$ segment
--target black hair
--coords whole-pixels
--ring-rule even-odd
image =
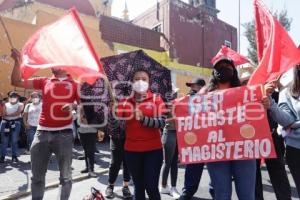
[[[149,71],[148,71],[145,69],[136,69],[133,73],[132,78],[131,76],[131,81],[133,81],[134,76],[139,72],[143,72],[147,74],[149,78],[149,82],[150,80],[151,75],[150,75]]]
[[[236,68],[235,69],[234,65],[232,66],[233,70],[233,76],[230,82],[230,87],[232,88],[241,86],[241,83],[238,76],[238,72]],[[214,72],[212,72],[212,75],[209,82],[207,89],[208,92],[215,91],[217,88],[218,90],[218,83],[219,83],[214,75]]]
[[[297,64],[295,68],[294,66],[293,72],[293,76],[294,74],[293,80],[289,86],[289,91],[292,97],[296,99],[298,99],[300,95],[300,64],[298,64],[298,66]]]

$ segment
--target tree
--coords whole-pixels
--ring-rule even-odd
[[[250,22],[244,23],[243,26],[246,29],[244,34],[247,39],[249,43],[249,47],[247,48],[248,52],[248,56],[254,64],[258,64],[257,51],[256,41],[255,26],[255,21],[253,20]],[[274,13],[273,14],[279,21],[287,31],[290,31],[292,20],[291,18],[288,18],[286,8],[279,13],[277,11]]]

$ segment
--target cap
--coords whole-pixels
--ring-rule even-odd
[[[9,92],[8,96],[11,97],[19,97],[19,94],[17,92],[13,91]]]
[[[191,82],[186,83],[187,88],[188,87],[191,87],[193,85],[205,86],[205,84],[206,84],[204,80],[200,78],[196,78],[198,79],[195,79]]]
[[[231,67],[235,67],[234,61],[231,59],[225,56],[221,56],[223,57],[218,58],[213,64],[214,69],[219,63],[224,62],[229,64],[233,66]]]

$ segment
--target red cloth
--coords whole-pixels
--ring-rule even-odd
[[[72,103],[79,100],[79,96],[77,92],[77,84],[69,75],[67,80],[61,81],[56,78],[37,78],[33,79],[33,87],[38,90],[42,90],[42,98],[43,98],[41,115],[40,116],[39,125],[47,127],[56,128],[64,127],[72,123],[72,115],[70,112],[66,112],[61,110],[64,105]]]
[[[160,116],[166,108],[164,103],[160,96],[157,95],[150,92],[148,92],[145,100],[141,103],[137,103],[134,98],[126,99],[121,100],[118,105],[117,110],[117,116],[122,119],[122,118],[126,120],[125,130],[126,134],[125,149],[126,151],[141,152],[156,150],[162,148],[160,133],[159,129],[147,127],[142,125],[141,122],[136,120],[134,116],[134,112],[135,108],[140,109],[144,116],[153,117]]]
[[[247,63],[249,63],[249,60],[245,57],[228,47],[223,45],[219,51],[216,56],[212,58],[211,63],[214,64],[215,64],[216,61],[223,57],[225,57],[229,58],[233,61],[235,65],[241,65]]]
[[[99,73],[104,75],[104,71],[100,62],[79,18],[75,9],[71,9],[69,13],[57,21],[49,25],[43,27],[34,34],[27,42],[23,48],[22,53],[21,70],[22,78],[27,79],[30,77],[40,69],[56,67],[62,68],[71,74],[92,84],[96,79],[95,74]],[[86,77],[88,73],[91,77]]]
[[[254,3],[255,14],[256,24],[256,32],[257,48],[259,63],[258,67],[252,75],[247,85],[263,84],[267,82],[275,79],[279,76],[284,73],[297,64],[300,63],[300,52],[286,31],[282,26],[278,20],[274,17],[266,7],[261,0],[255,0]]]

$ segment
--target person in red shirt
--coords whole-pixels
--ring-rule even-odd
[[[134,73],[132,83],[133,97],[124,99],[119,102],[116,111],[117,118],[120,120],[125,120],[125,130],[126,134],[125,145],[125,159],[134,184],[134,199],[139,200],[144,200],[146,191],[150,200],[161,200],[158,187],[159,181],[160,171],[163,159],[163,154],[160,133],[160,128],[163,128],[165,123],[163,115],[166,110],[165,105],[160,96],[152,93],[149,89],[149,85],[150,77],[147,71],[139,70]]]
[[[43,199],[45,187],[45,177],[49,160],[52,153],[56,155],[58,162],[60,173],[60,185],[59,200],[66,200],[69,198],[72,186],[72,179],[71,172],[73,139],[72,110],[75,105],[74,103],[79,100],[77,93],[77,83],[64,71],[58,68],[52,68],[53,77],[48,79],[47,77],[30,79],[25,81],[21,78],[20,67],[20,53],[14,48],[11,55],[15,62],[11,77],[11,84],[17,87],[21,87],[29,89],[41,90],[42,92],[43,100],[42,109],[37,129],[30,149],[31,159],[32,180],[31,187],[33,200],[39,200]]]

